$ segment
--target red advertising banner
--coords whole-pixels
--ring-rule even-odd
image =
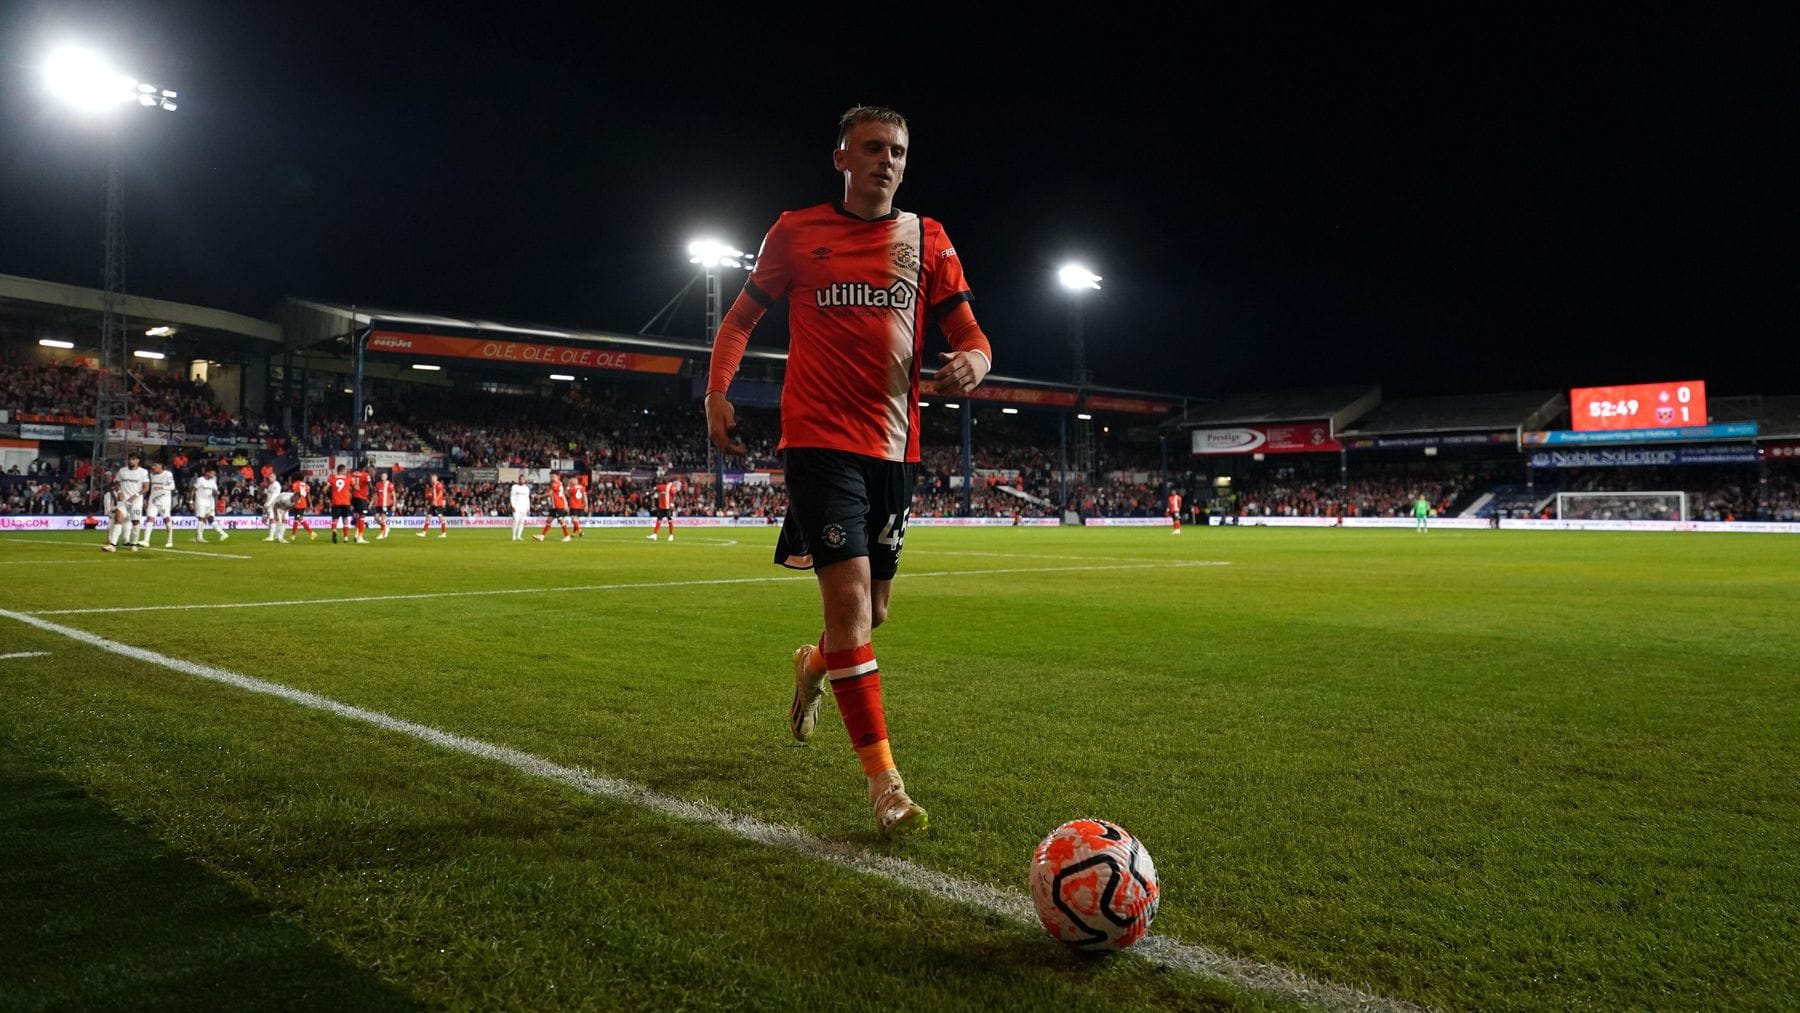
[[[1053,407],[1073,407],[1077,401],[1074,392],[1051,391],[1014,387],[996,384],[982,386],[965,396],[975,400],[983,400]]]
[[[1097,395],[1089,395],[1082,406],[1091,411],[1111,411],[1146,414],[1165,414],[1173,410],[1175,406],[1168,403],[1132,398],[1126,398]]]
[[[367,348],[372,352],[438,357],[453,357],[561,368],[618,370],[672,375],[678,372],[684,359],[680,356],[659,355],[562,345],[418,334],[378,330],[371,334]]]
[[[1615,430],[1701,426],[1708,424],[1704,381],[1695,380],[1658,383],[1572,389],[1570,393],[1572,429],[1576,431]]]
[[[91,417],[70,415],[17,412],[14,416],[15,421],[57,424],[84,425],[95,425],[95,419]]]
[[[1286,425],[1250,426],[1210,429],[1196,429],[1192,431],[1192,453],[1203,454],[1298,453],[1334,451],[1345,449],[1331,434],[1328,423],[1321,422]]]
[[[1763,459],[1800,461],[1800,442],[1788,441],[1783,442],[1761,443],[1757,447],[1758,456]]]

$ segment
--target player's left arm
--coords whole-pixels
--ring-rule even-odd
[[[933,392],[942,395],[965,394],[979,386],[991,370],[991,345],[977,322],[968,301],[961,301],[940,320],[939,324],[954,351],[939,354],[940,363],[932,381]]]
[[[963,395],[981,384],[992,368],[992,348],[976,320],[970,305],[971,295],[960,258],[940,224],[928,219],[926,223],[924,295],[930,310],[954,351],[939,354],[939,366],[930,383],[932,392],[945,395]]]

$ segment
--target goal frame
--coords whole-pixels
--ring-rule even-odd
[[[1680,490],[1616,490],[1612,491],[1558,492],[1555,497],[1555,515],[1558,520],[1570,519],[1575,520],[1593,519],[1586,517],[1570,518],[1565,513],[1566,504],[1581,501],[1640,499],[1655,497],[1666,497],[1677,505],[1678,513],[1677,521],[1686,522],[1690,518],[1688,494]],[[1665,517],[1615,518],[1630,520],[1669,520]]]

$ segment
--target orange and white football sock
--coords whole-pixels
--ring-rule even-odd
[[[867,777],[872,780],[895,768],[889,743],[881,697],[879,668],[870,642],[852,650],[824,652],[824,661],[835,700]]]

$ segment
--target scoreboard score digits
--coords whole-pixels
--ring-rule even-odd
[[[1572,428],[1577,431],[1665,428],[1708,424],[1704,381],[1673,382],[1571,389]]]

